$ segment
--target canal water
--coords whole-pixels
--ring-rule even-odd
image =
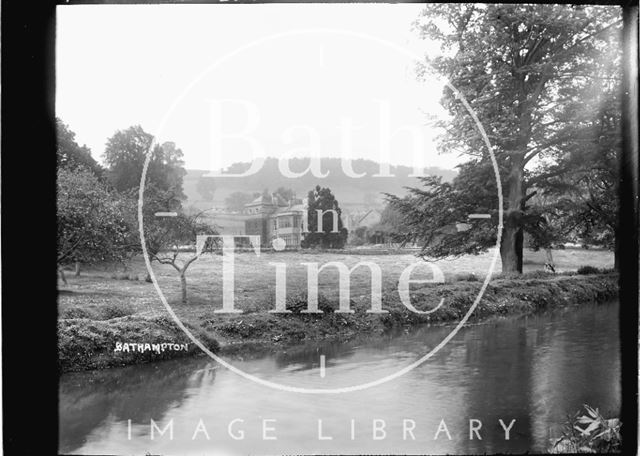
[[[310,395],[277,390],[251,382],[204,357],[94,372],[67,374],[60,380],[60,452],[81,454],[135,454],[190,455],[275,454],[448,453],[545,452],[551,437],[559,435],[566,416],[579,410],[584,403],[597,407],[606,415],[618,417],[621,401],[617,303],[566,308],[536,316],[500,318],[464,328],[429,361],[395,380],[363,391],[328,395]],[[230,360],[238,369],[279,384],[312,388],[333,388],[358,384],[387,376],[416,360],[450,333],[451,327],[426,327],[371,340],[361,340],[346,344],[323,344],[301,347],[273,355]],[[324,356],[325,370],[320,370],[320,356]],[[511,426],[507,441],[504,428]]]

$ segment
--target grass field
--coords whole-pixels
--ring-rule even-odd
[[[306,267],[302,263],[317,263],[321,265],[333,261],[342,262],[350,268],[361,261],[375,262],[382,271],[383,290],[395,288],[401,273],[409,265],[421,260],[410,254],[377,255],[355,254],[283,252],[279,253],[263,252],[259,257],[250,252],[235,253],[235,290],[238,308],[250,310],[251,302],[258,298],[262,301],[275,293],[275,267],[268,263],[285,263],[287,270],[287,293],[293,295],[306,289]],[[108,299],[113,302],[134,304],[137,311],[157,309],[158,297],[152,286],[143,280],[148,272],[141,257],[134,259],[126,274],[117,266],[95,268],[84,271],[80,277],[68,277],[69,284],[61,289],[79,293],[78,300],[87,303],[86,299],[94,298],[98,303]],[[222,307],[222,263],[220,255],[205,254],[188,269],[187,277],[190,300],[197,302],[207,301],[215,308]],[[580,266],[589,265],[604,269],[613,268],[613,252],[601,250],[567,249],[554,252],[554,258],[558,272],[576,271]],[[448,281],[454,281],[457,274],[461,276],[472,274],[483,280],[488,272],[493,256],[487,253],[479,256],[468,256],[434,263],[444,274]],[[180,295],[180,284],[177,272],[170,266],[153,263],[153,270],[165,295],[170,302],[178,300]],[[362,267],[355,270],[351,276],[352,299],[357,302],[370,300],[370,274],[368,268]],[[319,291],[332,300],[338,297],[338,274],[336,268],[327,268],[321,272],[319,279]],[[544,252],[525,251],[524,272],[542,270],[545,262]],[[418,279],[432,277],[429,267],[424,266],[416,270],[411,277]],[[140,280],[114,280],[114,276],[129,276]],[[70,301],[64,297],[61,301],[61,311]],[[500,273],[500,261],[498,257],[494,275]],[[187,258],[191,253],[182,253]]]
[[[222,308],[222,256],[208,253],[190,266],[188,273],[188,304],[180,303],[180,282],[177,272],[170,266],[153,263],[153,269],[161,289],[179,318],[211,341],[212,346],[230,347],[251,340],[288,344],[292,341],[330,337],[351,337],[359,333],[380,331],[396,322],[403,325],[428,322],[429,318],[413,318],[399,301],[397,286],[400,275],[407,266],[421,260],[410,254],[363,255],[334,253],[306,253],[297,252],[263,253],[258,257],[249,251],[235,254],[235,308],[243,310],[242,314],[215,314],[214,310]],[[121,266],[103,266],[84,270],[79,277],[67,274],[68,285],[59,284],[59,333],[66,344],[67,362],[73,364],[77,353],[90,360],[98,353],[105,359],[113,355],[101,349],[101,345],[108,345],[127,337],[131,340],[165,336],[173,339],[181,337],[166,319],[167,314],[152,284],[143,280],[147,272],[142,258],[136,258],[124,273]],[[375,262],[382,271],[383,307],[393,314],[382,317],[363,313],[371,304],[371,282],[369,268],[360,267],[351,274],[351,306],[359,317],[341,314],[309,315],[279,315],[267,313],[275,306],[275,267],[269,263],[285,263],[287,272],[287,296],[306,303],[306,263],[324,264],[331,261],[340,261],[350,268],[361,261]],[[492,285],[505,291],[483,300],[486,307],[477,309],[481,313],[502,312],[510,302],[517,303],[512,307],[528,310],[530,296],[539,296],[545,306],[555,294],[567,301],[576,293],[589,300],[599,287],[609,290],[609,285],[599,284],[590,290],[584,288],[591,277],[578,277],[571,283],[565,275],[547,275],[531,272],[544,269],[544,253],[527,251],[525,257],[525,275],[513,286],[514,279],[500,279],[499,273]],[[453,320],[463,315],[477,293],[492,261],[490,254],[437,262],[448,283],[444,285],[412,285],[412,302],[418,308],[424,310],[434,307],[442,297],[448,296],[448,305],[433,315],[433,320]],[[611,269],[614,257],[610,252],[598,250],[568,249],[555,252],[554,257],[559,272],[569,272],[585,265]],[[328,268],[319,274],[320,302],[328,302],[336,309],[339,293],[337,268]],[[414,271],[412,279],[432,278],[429,267],[422,266]],[[546,288],[542,286],[545,282],[554,282]]]

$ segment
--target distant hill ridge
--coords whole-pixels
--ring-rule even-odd
[[[264,166],[257,172],[247,177],[214,177],[215,189],[212,202],[206,202],[197,190],[197,182],[210,171],[202,170],[188,170],[184,180],[184,190],[188,200],[187,205],[201,206],[205,205],[223,206],[226,198],[233,192],[253,193],[262,191],[267,188],[272,192],[279,187],[291,188],[301,199],[317,185],[331,189],[341,206],[364,207],[381,206],[384,198],[382,193],[389,193],[399,195],[405,194],[405,187],[417,186],[419,182],[416,177],[409,177],[413,172],[413,168],[405,166],[390,166],[392,177],[372,177],[380,172],[380,164],[374,161],[365,159],[353,159],[352,168],[356,174],[366,173],[363,177],[357,178],[350,177],[344,174],[340,158],[320,158],[322,173],[330,172],[327,177],[319,178],[309,172],[302,177],[290,178],[283,176],[278,167],[278,159],[270,157],[265,159]],[[450,181],[458,174],[455,170],[427,166],[423,174],[442,176],[443,180]],[[309,158],[291,158],[288,163],[292,172],[302,172],[309,166]],[[239,174],[249,169],[250,163],[238,162],[228,167],[222,172]]]

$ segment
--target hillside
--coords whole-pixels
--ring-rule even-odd
[[[359,159],[353,161],[353,170],[357,173],[367,173],[362,178],[354,178],[344,175],[339,158],[321,158],[322,172],[330,172],[326,178],[317,178],[310,173],[298,178],[286,178],[279,172],[277,158],[267,158],[262,168],[255,174],[245,177],[228,177],[204,178],[213,180],[215,189],[212,202],[205,201],[197,189],[198,181],[209,171],[201,170],[188,170],[184,180],[184,191],[188,199],[186,206],[209,207],[223,207],[225,200],[231,193],[238,192],[248,193],[261,192],[265,189],[273,191],[279,187],[291,188],[299,198],[305,197],[308,192],[317,185],[330,188],[342,207],[374,207],[383,205],[383,193],[400,194],[406,193],[404,187],[418,186],[419,182],[417,178],[408,176],[413,172],[412,168],[404,166],[391,166],[391,172],[395,177],[372,177],[379,172],[379,164],[370,160]],[[442,176],[445,181],[449,181],[457,174],[455,170],[427,167],[424,173]],[[292,158],[289,165],[293,172],[302,172],[308,165],[308,159]],[[249,168],[250,163],[236,163],[225,170],[225,173],[241,173]]]

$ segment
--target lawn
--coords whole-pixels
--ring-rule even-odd
[[[378,333],[395,325],[410,325],[428,322],[454,320],[462,316],[477,294],[492,259],[489,254],[436,262],[448,282],[444,285],[412,285],[412,304],[425,311],[436,306],[442,297],[447,297],[447,305],[431,316],[411,314],[400,302],[397,291],[398,278],[406,267],[420,260],[410,254],[372,254],[300,252],[262,253],[259,257],[250,251],[235,254],[235,303],[241,314],[217,314],[213,311],[222,307],[222,257],[217,254],[205,254],[188,269],[188,304],[180,303],[180,281],[177,273],[171,266],[154,263],[153,269],[161,289],[181,321],[212,340],[213,347],[218,341],[224,349],[251,341],[288,344],[296,341],[332,337],[350,338],[363,333]],[[68,285],[61,284],[58,303],[61,339],[74,346],[66,349],[68,364],[73,365],[74,352],[82,351],[87,361],[84,367],[91,366],[97,353],[108,366],[111,355],[101,345],[113,345],[125,335],[131,340],[140,332],[140,338],[176,338],[182,335],[175,332],[153,285],[144,280],[147,272],[142,258],[135,258],[125,274],[121,266],[105,265],[84,270],[79,277],[68,274]],[[526,312],[547,306],[551,301],[566,302],[610,297],[616,281],[612,278],[595,280],[595,276],[574,276],[525,273],[544,269],[544,253],[526,251],[523,279],[496,279],[492,281],[493,293],[484,298],[476,312],[479,316],[520,310]],[[371,304],[371,275],[367,267],[360,267],[351,274],[351,307],[357,314],[289,315],[267,313],[275,307],[275,267],[272,263],[285,263],[287,297],[306,306],[307,269],[303,263],[317,263],[321,266],[330,261],[341,262],[350,268],[361,261],[375,262],[382,271],[383,306],[391,312],[382,316],[363,313]],[[612,268],[613,254],[599,250],[567,249],[554,254],[559,273],[573,271],[584,265]],[[320,301],[336,309],[339,293],[337,268],[328,268],[319,274]],[[433,277],[428,267],[422,266],[413,272],[412,279],[425,279]]]
[[[379,255],[332,253],[309,253],[303,252],[263,252],[259,257],[250,252],[235,253],[235,289],[237,308],[244,309],[257,299],[261,301],[275,293],[275,267],[269,263],[286,263],[287,293],[293,295],[306,289],[306,267],[301,263],[317,263],[321,266],[332,261],[342,262],[350,268],[361,261],[376,263],[382,271],[383,291],[396,287],[401,273],[408,266],[420,260],[411,254],[386,254]],[[126,275],[114,267],[105,266],[84,271],[80,277],[69,277],[69,284],[61,289],[80,293],[74,298],[61,298],[61,309],[71,299],[80,301],[85,305],[92,305],[107,301],[114,302],[134,303],[139,311],[156,309],[158,302],[157,294],[151,285],[143,281],[147,271],[141,257],[134,259]],[[187,275],[189,296],[195,302],[207,301],[211,306],[219,309],[222,305],[222,259],[221,255],[205,254],[189,268]],[[580,266],[589,265],[604,269],[613,268],[613,253],[605,250],[567,249],[553,252],[557,272],[576,271]],[[478,256],[467,256],[455,259],[438,261],[434,264],[442,271],[448,281],[454,281],[456,275],[474,274],[482,280],[487,273],[493,257],[489,252]],[[180,284],[177,272],[170,266],[153,263],[153,270],[168,301],[177,301],[180,295]],[[370,272],[365,266],[355,270],[351,276],[352,299],[357,302],[370,300]],[[338,269],[328,267],[319,275],[319,291],[330,299],[338,299]],[[524,272],[542,270],[546,261],[544,253],[526,250],[524,261]],[[415,270],[411,277],[416,279],[433,277],[428,267],[424,266]],[[113,280],[113,275],[130,276],[139,280]],[[500,272],[499,258],[493,275]],[[181,253],[187,258],[190,253]]]

